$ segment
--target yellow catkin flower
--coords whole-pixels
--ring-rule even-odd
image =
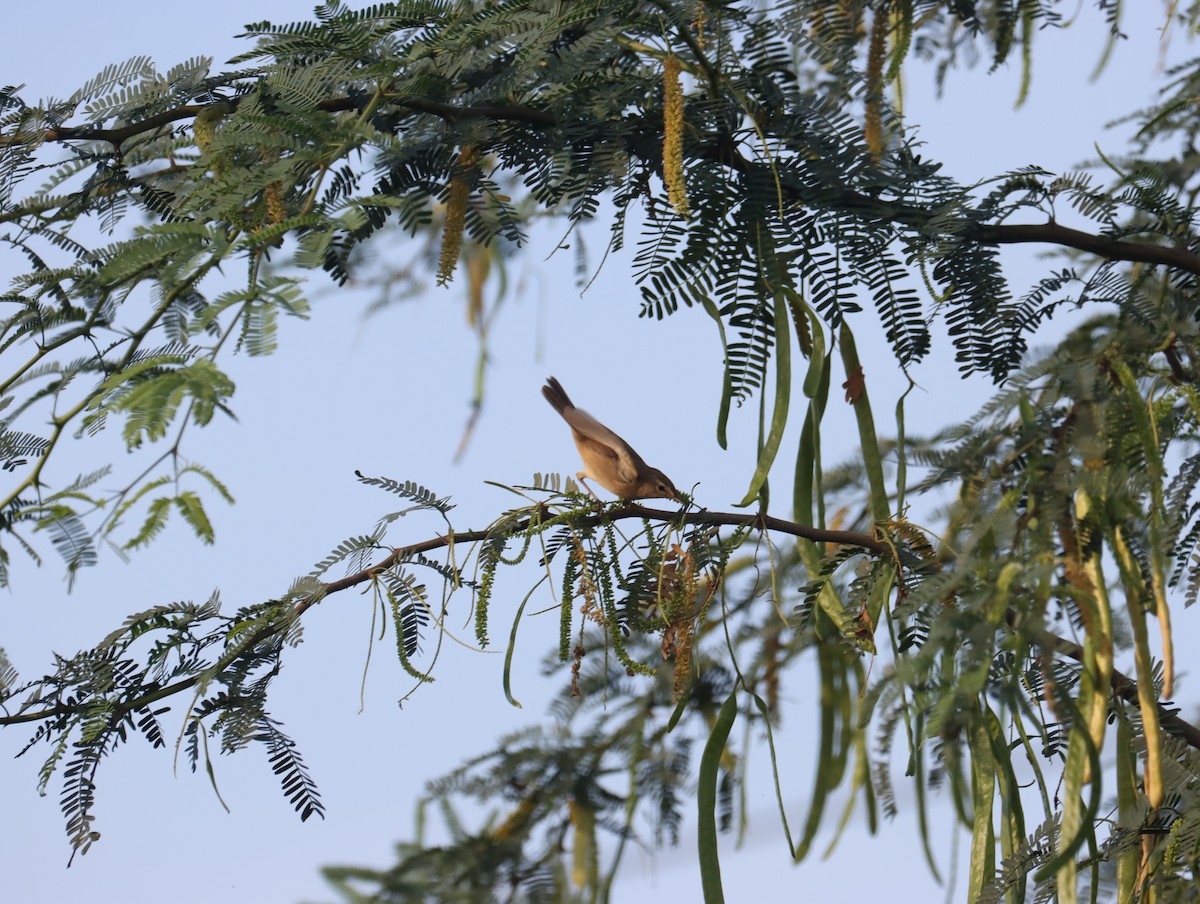
[[[270,225],[276,225],[286,219],[287,215],[286,198],[282,182],[278,180],[267,185],[263,191],[263,199],[265,211],[265,224]],[[267,166],[278,161],[281,155],[277,149],[265,149],[260,154],[260,160],[263,165]]]
[[[568,801],[568,813],[574,831],[572,877],[573,884],[579,888],[587,888],[594,878],[595,850],[595,835],[596,811],[587,803],[573,798]]]
[[[696,44],[702,49],[706,48],[705,30],[707,23],[707,9],[703,0],[698,0],[695,4],[693,18],[691,25],[696,37]]]
[[[669,200],[678,215],[687,218],[689,211],[683,167],[684,101],[680,76],[681,66],[678,58],[670,54],[663,60],[664,115],[663,172]]]
[[[210,117],[197,116],[194,121],[193,126],[193,135],[196,146],[201,152],[206,154],[210,151],[215,133],[215,126]]]
[[[273,225],[283,222],[287,216],[287,210],[285,200],[285,195],[282,182],[276,181],[268,185],[263,192],[266,205],[267,224]]]
[[[675,633],[675,665],[673,673],[672,702],[678,702],[687,692],[691,684],[692,658],[695,624],[691,618],[677,625]]]
[[[877,11],[874,16],[869,40],[866,75],[866,104],[864,138],[869,151],[877,159],[883,152],[882,115],[884,64],[886,56],[886,41],[889,24],[889,16],[883,11]]]
[[[470,195],[469,175],[478,158],[477,149],[472,145],[466,145],[461,149],[458,162],[450,183],[447,198],[447,209],[437,275],[437,284],[446,285],[452,280],[458,261],[462,243],[466,212]]]
[[[499,827],[492,831],[492,836],[496,841],[505,842],[524,832],[535,812],[540,799],[540,793],[535,791],[524,798]]]
[[[196,115],[193,121],[193,139],[201,154],[210,158],[208,162],[213,174],[219,178],[227,172],[230,155],[228,150],[213,152],[213,145],[218,123],[231,112],[230,106],[222,103],[206,105]]]

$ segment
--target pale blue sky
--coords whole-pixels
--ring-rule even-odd
[[[232,360],[238,421],[191,432],[186,452],[223,477],[239,501],[233,509],[212,504],[218,544],[206,549],[177,529],[126,565],[109,553],[68,594],[53,561],[40,572],[17,557],[12,591],[0,598],[0,641],[26,678],[49,668],[49,654],[90,646],[131,612],[174,599],[203,599],[219,586],[228,609],[277,594],[346,536],[368,531],[394,500],[356,484],[353,470],[415,480],[456,499],[455,527],[472,529],[490,521],[511,498],[482,481],[527,482],[535,470],[572,473],[579,467],[568,433],[537,391],[546,374],[557,374],[577,402],[614,427],[683,488],[700,481],[699,498],[709,508],[726,509],[743,494],[752,469],[753,411],[735,413],[730,452],[721,453],[713,437],[720,380],[718,339],[705,314],[687,310],[664,324],[637,319],[638,297],[628,278],[628,259],[613,259],[585,297],[579,298],[568,254],[545,260],[558,230],[547,230],[513,266],[510,294],[493,333],[488,404],[463,463],[450,463],[467,413],[476,348],[464,322],[462,289],[438,290],[363,322],[368,296],[313,276],[314,317],[284,325],[281,349],[273,358]],[[500,689],[501,657],[448,648],[436,680],[398,710],[394,700],[410,686],[384,644],[376,648],[361,716],[358,696],[371,615],[368,598],[343,593],[307,614],[305,645],[288,655],[272,710],[296,739],[322,791],[328,819],[300,824],[258,749],[218,761],[218,779],[232,815],[224,813],[203,776],[172,775],[171,756],[134,741],[100,770],[97,818],[102,841],[69,870],[56,781],[46,799],[35,795],[37,758],[10,759],[27,738],[21,730],[0,731],[0,772],[8,829],[0,863],[10,901],[94,900],[199,902],[333,900],[316,868],[329,863],[388,865],[394,840],[411,836],[414,805],[425,781],[491,745],[498,735],[542,716],[545,703],[563,684],[537,674],[542,652],[557,638],[557,616],[524,627],[514,690],[526,709],[510,709]],[[1013,112],[1015,71],[953,73],[943,101],[931,99],[931,74],[914,63],[907,68],[907,105],[933,156],[964,182],[1032,163],[1062,169],[1094,154],[1093,141],[1116,153],[1122,142],[1100,125],[1150,100],[1159,74],[1158,4],[1153,15],[1126,24],[1132,36],[1094,86],[1085,82],[1104,40],[1099,27],[1038,35],[1033,92],[1024,110]],[[162,68],[199,53],[225,60],[243,48],[232,38],[246,21],[307,17],[310,3],[212,1],[187,17],[150,2],[68,3],[22,4],[5,14],[11,39],[0,82],[27,84],[26,98],[67,94],[106,64],[148,52]],[[873,840],[853,825],[833,858],[792,867],[774,814],[774,790],[761,772],[749,793],[755,820],[746,850],[722,854],[729,901],[744,900],[736,889],[804,889],[815,901],[853,881],[859,900],[895,900],[898,881],[911,901],[941,897],[921,862],[911,806]],[[943,340],[933,360],[913,372],[926,391],[909,406],[909,430],[926,430],[971,412],[990,390],[985,380],[961,383]],[[699,899],[691,836],[677,850],[660,853],[656,865],[631,852],[619,901]],[[802,817],[815,746],[809,726],[812,698],[798,675],[787,687],[790,700],[780,744],[793,825]],[[902,381],[865,317],[855,322],[881,434],[893,432],[888,418]],[[831,401],[826,461],[854,453],[854,429],[845,407]],[[439,529],[414,517],[400,523],[393,542],[419,539]],[[505,603],[526,590],[515,583],[497,596],[496,626]],[[1005,257],[1018,269],[1030,253],[1012,248]],[[0,283],[15,265],[0,257]],[[597,261],[603,234],[588,242]],[[164,724],[178,731],[178,709]],[[1181,701],[1196,700],[1185,682]]]

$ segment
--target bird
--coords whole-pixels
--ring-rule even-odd
[[[623,500],[642,498],[663,498],[682,501],[673,483],[663,472],[650,466],[620,437],[585,411],[574,405],[557,379],[550,376],[541,393],[571,428],[573,438],[585,467],[576,475],[594,497],[595,493],[587,485],[585,478],[591,479]]]

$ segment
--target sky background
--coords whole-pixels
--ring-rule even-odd
[[[562,228],[538,232],[524,253],[510,262],[509,292],[492,331],[486,405],[462,462],[451,463],[469,409],[477,345],[465,322],[462,283],[364,317],[375,295],[311,275],[312,318],[283,323],[280,351],[268,358],[226,360],[238,387],[233,403],[239,420],[190,431],[185,453],[220,475],[238,500],[233,508],[209,502],[218,542],[206,548],[178,526],[127,564],[107,551],[69,593],[54,559],[41,570],[15,556],[12,590],[0,596],[0,643],[26,679],[50,668],[51,655],[91,646],[131,612],[180,598],[201,601],[220,587],[226,611],[278,594],[348,535],[366,533],[397,500],[356,483],[354,471],[416,481],[460,503],[453,515],[458,530],[484,526],[513,499],[485,482],[528,483],[535,471],[573,473],[579,466],[568,432],[538,393],[547,374],[557,375],[575,401],[625,436],[646,459],[712,509],[726,510],[743,495],[753,469],[756,404],[734,412],[727,453],[714,440],[721,377],[719,338],[704,312],[685,310],[664,322],[638,319],[639,298],[625,258],[611,258],[586,295],[575,287],[572,254],[547,257]],[[28,734],[21,728],[0,732],[0,785],[8,830],[0,854],[7,900],[270,901],[334,901],[317,868],[324,864],[390,865],[394,841],[412,836],[415,804],[426,782],[493,744],[498,735],[538,720],[566,677],[542,678],[539,661],[557,637],[557,615],[531,620],[520,633],[513,691],[526,708],[511,709],[501,691],[502,653],[481,655],[452,644],[438,665],[437,681],[397,708],[412,683],[390,657],[390,640],[376,647],[360,714],[359,692],[371,623],[371,599],[350,592],[333,597],[305,615],[305,644],[288,654],[273,696],[273,713],[296,740],[320,787],[328,818],[302,824],[284,799],[261,749],[216,761],[218,782],[232,813],[225,814],[203,775],[173,774],[171,754],[134,741],[103,764],[98,777],[97,845],[70,868],[56,781],[44,799],[35,792],[41,749],[14,761]],[[1062,171],[1103,151],[1120,153],[1129,129],[1104,130],[1106,122],[1150,102],[1162,79],[1161,4],[1145,4],[1143,17],[1123,23],[1130,36],[1095,83],[1086,80],[1106,41],[1103,26],[1090,10],[1081,28],[1037,34],[1032,92],[1025,107],[1013,111],[1019,75],[1011,65],[990,76],[985,67],[952,73],[943,99],[933,97],[931,72],[914,60],[906,66],[905,105],[932,155],[965,183],[1031,163]],[[11,39],[0,82],[26,84],[25,98],[67,95],[107,64],[149,53],[162,69],[198,54],[224,61],[248,46],[234,38],[248,21],[308,18],[310,3],[212,1],[185,20],[160,4],[68,2],[20,5],[5,13]],[[750,787],[752,826],[743,850],[724,845],[722,867],[730,901],[752,899],[751,890],[804,889],[818,900],[853,879],[859,900],[894,899],[898,880],[911,901],[942,896],[922,863],[911,800],[900,794],[900,815],[872,840],[856,822],[832,858],[791,866],[775,812],[774,789],[760,769]],[[986,379],[960,380],[943,338],[928,362],[912,371],[922,388],[907,408],[910,432],[926,432],[972,413],[991,392]],[[627,855],[617,901],[699,899],[691,827],[678,850]],[[792,825],[803,817],[814,760],[813,700],[801,670],[789,681],[785,728],[778,740]],[[853,321],[881,434],[894,433],[889,414],[904,383],[868,314]],[[855,454],[853,418],[834,392],[824,434],[827,463]],[[113,432],[72,448],[57,473],[70,477],[117,437]],[[389,540],[400,545],[440,532],[439,521],[417,515],[395,524]],[[513,577],[494,600],[493,633],[500,635],[526,587]],[[1195,711],[1185,639],[1194,630],[1180,617],[1178,644],[1184,714]],[[1011,248],[1003,256],[1018,288],[1035,272],[1031,249]],[[942,798],[936,817],[942,873],[952,873],[948,810]],[[372,253],[407,261],[414,251],[394,232]],[[598,264],[608,229],[584,236]],[[458,635],[470,639],[465,597],[459,597]],[[1177,31],[1168,54],[1181,59],[1190,49]],[[0,284],[19,265],[0,257]],[[179,705],[163,724],[178,732]]]

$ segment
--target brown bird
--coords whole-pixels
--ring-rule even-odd
[[[676,489],[668,477],[660,471],[647,465],[644,461],[625,441],[586,412],[574,406],[558,381],[550,376],[541,393],[571,427],[573,437],[585,468],[576,475],[582,482],[588,477],[623,500],[639,498],[666,498],[681,501]]]

